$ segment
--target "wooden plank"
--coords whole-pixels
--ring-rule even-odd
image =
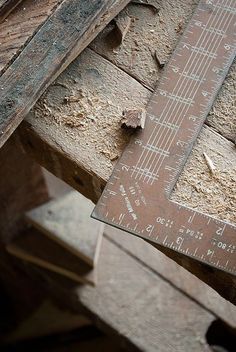
[[[34,229],[30,229],[12,242],[7,245],[7,252],[23,260],[34,264],[52,271],[64,276],[78,283],[86,283],[94,286],[96,282],[96,271],[91,269],[91,267],[85,263],[76,256],[67,251],[62,247],[53,241],[44,236],[38,231]]]
[[[92,203],[77,192],[73,190],[64,196],[45,204],[26,213],[26,220],[30,223],[43,234],[49,237],[51,241],[54,241],[64,248],[69,251],[89,265],[90,267],[94,267],[97,264],[104,227],[104,225],[90,218],[90,215],[93,209]]]
[[[61,333],[74,330],[74,329],[82,327],[91,325],[90,321],[85,317],[81,315],[72,313],[67,310],[63,310],[56,306],[53,302],[47,299],[41,303],[33,313],[33,314],[23,321],[16,329],[12,331],[8,334],[4,336],[4,343],[15,343],[19,341],[27,340],[38,337]]]
[[[126,252],[156,273],[170,282],[175,287],[188,295],[207,309],[232,326],[236,328],[236,307],[217,294],[213,289],[197,278],[172,260],[169,260],[166,256],[144,241],[143,240],[133,236],[127,236],[127,233],[116,229],[112,227],[106,226],[105,229],[105,235],[111,240],[119,246]],[[68,185],[65,189],[65,183],[52,175],[49,175],[50,190],[54,197],[59,195],[66,190],[70,189]],[[211,272],[207,275],[212,276]]]
[[[0,22],[2,22],[15,8],[22,0],[0,0]]]
[[[31,312],[42,298],[44,292],[37,289],[37,287],[29,281],[27,277],[15,264],[14,258],[8,255],[5,250],[5,244],[10,242],[17,235],[28,226],[23,217],[24,213],[32,208],[41,204],[49,199],[41,168],[19,147],[20,142],[17,130],[0,151],[0,247],[0,272],[1,292],[6,292],[7,295],[6,304],[9,299],[10,305],[7,317],[1,317],[7,324],[14,324]],[[9,312],[15,311],[13,315]],[[32,298],[30,301],[28,297]]]
[[[61,73],[72,60],[76,57],[105,26],[129,1],[127,0],[118,0],[94,1],[88,6],[87,1],[64,0],[51,16],[32,39],[17,58],[0,78],[0,86],[3,88],[0,92],[0,147],[4,143],[32,107],[48,85]],[[31,63],[29,67],[29,59]]]

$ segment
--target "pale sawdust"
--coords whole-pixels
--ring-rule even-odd
[[[53,118],[54,121],[61,126],[65,126],[76,129],[77,135],[83,135],[83,139],[87,137],[88,143],[93,143],[97,151],[105,156],[112,161],[116,160],[119,156],[119,152],[116,151],[117,147],[117,143],[121,140],[120,135],[121,133],[119,120],[115,125],[113,117],[114,112],[122,118],[122,108],[120,108],[110,100],[90,92],[84,88],[81,88],[77,91],[73,91],[71,95],[65,96],[64,101],[62,104],[56,106],[53,104],[51,105],[47,99],[42,99],[36,106],[35,111],[35,117]],[[128,140],[127,138],[122,138],[122,147],[118,148],[123,149]],[[111,139],[110,126],[112,129],[113,135],[117,136],[118,141],[116,142],[112,137]],[[106,112],[106,116],[111,118],[102,119],[101,117],[104,111]],[[95,130],[94,139],[91,130]],[[103,143],[98,143],[99,140],[103,140]],[[125,134],[124,132],[124,137],[129,137]]]
[[[108,178],[116,160],[120,155],[124,149],[130,138],[131,132],[126,132],[120,128],[123,110],[132,108],[134,106],[144,108],[150,94],[145,88],[141,87],[139,83],[125,74],[120,70],[114,69],[113,65],[109,65],[106,61],[90,50],[86,49],[55,82],[45,93],[35,106],[33,114],[36,119],[34,123],[41,129],[47,130],[46,133],[51,135],[58,145],[63,146],[63,150],[70,149],[70,152],[77,154],[80,149],[79,158],[83,159],[86,167],[89,167],[102,178]],[[40,122],[43,117],[45,126]]]
[[[236,155],[233,144],[227,141],[222,137],[219,138],[217,134],[213,132],[208,128],[204,128],[201,133],[199,138],[183,171],[179,178],[174,191],[172,194],[171,199],[178,202],[222,220],[228,221],[232,223],[236,223]],[[215,166],[214,173],[210,172],[203,154],[205,151],[208,154]]]

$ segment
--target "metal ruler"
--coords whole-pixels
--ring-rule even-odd
[[[110,179],[92,215],[95,218],[138,236],[176,251],[227,272],[236,275],[236,227],[232,225],[174,202],[169,199],[176,182],[204,122],[236,54],[236,0],[202,0],[199,4],[195,12],[179,42],[147,107],[147,119],[145,129],[134,136],[118,162]]]

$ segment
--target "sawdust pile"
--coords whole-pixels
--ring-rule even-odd
[[[236,224],[236,156],[234,144],[226,141],[222,136],[220,140],[217,134],[209,128],[204,128],[201,133],[199,138],[185,167],[183,172],[179,178],[171,198],[175,201],[215,217]],[[214,163],[216,170],[211,174],[203,154],[206,150]]]

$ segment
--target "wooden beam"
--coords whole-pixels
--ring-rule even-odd
[[[40,205],[49,200],[46,186],[40,166],[33,161],[19,146],[20,141],[18,132],[16,132],[4,147],[0,149],[0,214],[0,222],[1,226],[0,237],[0,244],[9,242],[9,241],[23,230],[27,225],[24,219],[24,213],[37,206]]]
[[[28,225],[24,219],[24,213],[29,210],[45,202],[49,199],[41,168],[20,148],[20,142],[17,130],[0,150],[0,244],[0,282],[1,288],[6,290],[11,301],[11,306],[14,312],[11,319],[19,319],[23,318],[32,311],[40,300],[43,293],[34,283],[30,282],[27,276],[15,263],[14,258],[7,254],[4,246],[21,233]],[[27,299],[30,296],[32,300]]]
[[[34,36],[17,58],[3,74],[0,78],[0,84],[1,88],[0,95],[0,148],[29,111],[46,88],[67,66],[90,42],[105,26],[129,1],[125,0],[92,1],[88,6],[88,1],[64,0],[62,3]]]

